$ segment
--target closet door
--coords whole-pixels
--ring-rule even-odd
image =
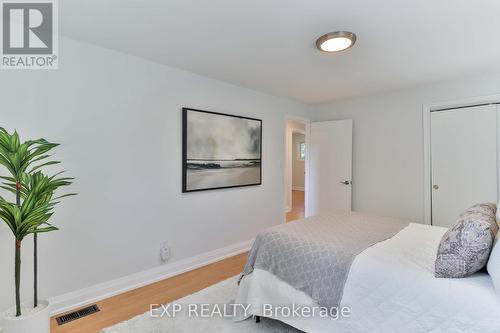
[[[459,213],[473,204],[485,202],[497,202],[497,105],[491,105],[481,106],[431,112],[431,160],[432,224],[445,227],[453,225]]]

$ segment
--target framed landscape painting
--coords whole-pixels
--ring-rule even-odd
[[[262,158],[262,120],[232,115],[187,108],[183,108],[183,173],[182,192],[188,192],[256,185],[260,185],[262,172],[261,164]]]

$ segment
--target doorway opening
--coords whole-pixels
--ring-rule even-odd
[[[305,217],[306,197],[306,177],[307,153],[308,147],[306,138],[307,136],[306,132],[307,122],[300,120],[287,120],[286,141],[286,201],[285,208],[286,222],[297,220]]]

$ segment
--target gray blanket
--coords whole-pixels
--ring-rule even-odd
[[[392,237],[406,226],[408,222],[395,219],[376,216],[353,212],[338,212],[325,215],[313,217],[276,226],[265,230],[258,235],[249,254],[242,276],[248,275],[255,269],[266,270],[293,287],[307,294],[321,306],[330,307],[339,306],[342,298],[344,286],[348,276],[351,265],[357,254],[377,243]]]

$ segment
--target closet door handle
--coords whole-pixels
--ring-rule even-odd
[[[346,181],[341,181],[340,184],[349,185],[350,185],[353,183],[349,180],[344,180]]]

